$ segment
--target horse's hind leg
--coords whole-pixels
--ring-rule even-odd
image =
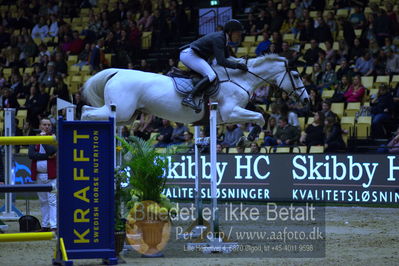
[[[97,107],[85,106],[82,108],[82,113],[81,120],[108,120],[111,115],[111,111],[109,107],[105,105],[101,107]]]

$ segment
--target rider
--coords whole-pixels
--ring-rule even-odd
[[[216,57],[217,64],[228,68],[239,69],[246,71],[248,70],[246,64],[227,59],[229,56],[229,52],[228,45],[238,43],[241,41],[241,34],[244,29],[242,25],[238,20],[232,19],[225,24],[223,32],[216,32],[210,33],[191,43],[188,48],[181,51],[180,56],[180,61],[189,68],[201,74],[204,77],[196,84],[191,93],[186,96],[182,101],[182,105],[187,106],[193,109],[197,112],[201,112],[201,106],[195,104],[194,97],[199,94],[211,84],[216,78],[216,74],[207,61],[212,57]]]

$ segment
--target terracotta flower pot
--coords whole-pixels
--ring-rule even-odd
[[[144,220],[140,221],[135,222],[140,230],[141,230],[142,234],[143,241],[148,245],[148,248],[145,253],[148,255],[152,255],[158,253],[160,250],[156,247],[161,243],[162,239],[162,233],[164,225],[166,222],[165,221],[153,220]]]

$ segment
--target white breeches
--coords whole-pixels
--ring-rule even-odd
[[[37,192],[40,201],[42,217],[42,227],[57,228],[57,198],[56,189],[51,192]],[[56,179],[48,179],[47,173],[37,173],[37,184],[51,184],[55,189],[56,187]]]
[[[200,57],[190,48],[187,48],[180,52],[180,61],[189,68],[199,73],[204,77],[208,77],[210,82],[212,82],[216,79],[216,75],[214,71],[211,67],[204,59]]]

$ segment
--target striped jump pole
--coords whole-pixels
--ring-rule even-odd
[[[55,235],[55,233],[51,232],[38,232],[34,233],[14,233],[0,234],[0,242],[16,242],[35,241],[39,241],[50,240],[54,239]]]

